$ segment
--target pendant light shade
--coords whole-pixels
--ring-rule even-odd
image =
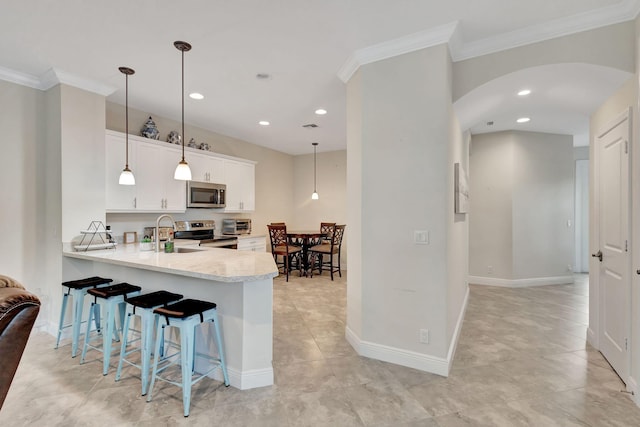
[[[125,74],[125,79],[126,83],[125,90],[125,127],[126,131],[125,138],[126,154],[125,167],[121,173],[119,179],[119,185],[135,185],[135,178],[132,171],[129,169],[128,160],[128,134],[129,136],[128,127],[128,79],[129,75],[132,75],[136,72],[132,69],[127,67],[119,67],[119,71]]]
[[[314,148],[314,191],[312,194],[312,200],[318,200],[319,198],[316,187],[317,176],[316,169],[317,162],[316,161],[316,148],[318,144],[317,142],[312,143],[312,144]]]
[[[186,137],[184,129],[184,52],[191,50],[191,46],[189,43],[182,41],[175,41],[174,46],[181,51],[182,61],[182,87],[181,91],[182,101],[182,121],[181,119],[182,127],[182,158],[175,170],[174,179],[181,180],[190,181],[192,177],[191,171],[189,166],[185,159],[184,148]]]

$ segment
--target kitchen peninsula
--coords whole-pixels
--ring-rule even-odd
[[[92,276],[110,277],[116,282],[126,282],[143,287],[143,293],[159,290],[165,290],[182,294],[186,298],[201,299],[217,303],[227,362],[230,384],[240,390],[273,385],[272,351],[272,327],[273,277],[278,276],[278,271],[270,253],[249,252],[215,248],[177,247],[178,253],[169,253],[149,251],[140,251],[138,244],[125,244],[113,249],[77,252],[65,247],[63,261],[66,280]],[[211,351],[200,341],[198,351]]]

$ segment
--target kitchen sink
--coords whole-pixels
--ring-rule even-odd
[[[174,247],[174,249],[173,253],[183,253],[200,252],[204,250],[204,249],[195,248],[189,247]]]

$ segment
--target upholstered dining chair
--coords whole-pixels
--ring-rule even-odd
[[[311,277],[313,274],[313,270],[317,269],[320,275],[322,273],[322,268],[328,266],[331,274],[331,280],[333,280],[334,272],[337,272],[341,278],[341,264],[340,259],[342,239],[346,225],[334,225],[331,234],[332,238],[330,244],[320,244],[309,248],[309,253],[311,268]],[[337,265],[334,267],[334,255],[337,255]]]
[[[293,260],[297,259],[297,265],[300,266],[300,258],[302,251],[301,247],[290,245],[287,237],[286,224],[270,224],[267,225],[269,232],[272,254],[279,269],[281,265],[286,278],[286,281],[288,281],[289,274]],[[282,257],[282,261],[278,261],[278,257]]]

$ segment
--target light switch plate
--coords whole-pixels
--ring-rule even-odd
[[[429,231],[423,230],[415,230],[414,233],[414,243],[417,244],[428,245],[429,243]]]

